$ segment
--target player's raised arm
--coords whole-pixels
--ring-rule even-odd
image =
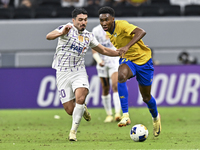
[[[54,30],[50,32],[46,35],[46,39],[49,40],[53,40],[60,36],[67,34],[72,27],[71,25],[67,25],[62,28],[64,29],[60,31],[58,30]]]
[[[109,48],[107,48],[100,44],[96,45],[98,46],[91,48],[94,50],[104,55],[111,56],[120,56],[119,52],[111,49]]]

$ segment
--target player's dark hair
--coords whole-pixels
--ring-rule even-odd
[[[72,18],[76,18],[78,16],[76,15],[83,14],[88,15],[87,11],[83,8],[75,8],[72,12]]]
[[[98,12],[99,16],[101,14],[110,14],[113,18],[115,16],[115,12],[114,9],[108,6],[103,6],[105,7],[100,8]]]

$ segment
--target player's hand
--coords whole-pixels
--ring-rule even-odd
[[[62,33],[62,35],[66,35],[72,27],[71,25],[66,25],[63,30]]]
[[[102,68],[105,64],[103,60],[100,64],[99,62],[99,64]]]
[[[128,50],[128,48],[126,47],[122,47],[118,49],[117,50],[122,58],[123,58],[125,54]]]

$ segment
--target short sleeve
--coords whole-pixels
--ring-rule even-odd
[[[129,35],[130,35],[132,31],[136,28],[138,27],[134,25],[129,23],[126,21],[124,21],[123,26],[124,31]]]
[[[66,25],[61,25],[54,30],[57,30],[58,32],[62,32],[65,26],[69,24],[72,25],[71,23],[67,23]]]
[[[91,33],[91,41],[89,46],[92,48],[96,47],[96,45],[97,47],[99,43],[95,37],[93,33]]]

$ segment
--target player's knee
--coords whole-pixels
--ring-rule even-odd
[[[68,110],[64,110],[68,113],[66,114],[72,115],[73,113],[73,111]]]
[[[103,86],[102,91],[104,94],[105,95],[107,95],[109,93],[110,87],[111,86]]]
[[[117,87],[117,83],[113,83],[115,84],[112,84],[112,88],[113,92],[117,92],[118,91]]]
[[[80,104],[84,104],[85,100],[86,97],[84,96],[80,96],[82,97],[76,98],[76,103]]]
[[[73,111],[74,108],[70,107],[65,107],[65,110],[67,114],[72,115]]]
[[[118,76],[118,82],[121,83],[126,82],[127,78],[126,74],[122,73],[119,73]]]
[[[151,95],[145,95],[147,96],[143,96],[143,101],[146,103],[148,103],[151,98]]]

